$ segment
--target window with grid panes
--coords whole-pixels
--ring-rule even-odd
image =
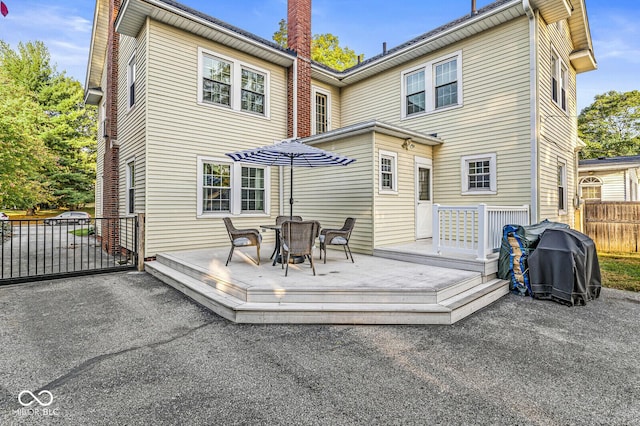
[[[420,70],[407,75],[405,76],[406,94],[406,115],[414,114],[425,111],[426,107],[425,78],[425,70]]]
[[[262,168],[242,166],[242,171],[241,196],[242,204],[241,208],[243,212],[263,212],[265,209],[265,170]]]
[[[315,96],[315,114],[316,134],[325,133],[328,129],[328,99],[327,95],[316,91]]]
[[[451,105],[457,104],[457,90],[458,86],[457,79],[457,60],[454,59],[435,66],[435,107],[439,108]]]
[[[232,76],[231,78],[232,69],[231,64],[219,59],[205,55],[203,58],[203,72],[202,70],[203,80],[202,92],[204,102],[212,103],[220,105],[231,106],[231,88]]]
[[[381,168],[381,185],[382,189],[389,190],[396,190],[393,186],[393,158],[386,156],[381,156],[380,166]]]
[[[491,174],[490,159],[474,161],[468,161],[468,186],[469,190],[486,189],[491,189]]]
[[[202,212],[229,212],[231,207],[231,164],[221,164],[205,162],[202,165],[203,169],[202,178]]]
[[[265,102],[265,77],[263,74],[243,68],[242,71],[241,94],[241,110],[260,114],[264,114]]]

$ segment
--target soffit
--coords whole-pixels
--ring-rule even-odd
[[[85,93],[100,86],[103,71],[106,60],[106,55],[108,39],[109,11],[108,4],[108,0],[97,0],[94,15],[90,49],[87,67],[87,72],[85,82]]]

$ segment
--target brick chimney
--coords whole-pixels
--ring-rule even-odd
[[[288,30],[288,47],[297,53],[296,65],[288,72],[288,83],[289,95],[288,99],[289,113],[288,131],[290,136],[303,137],[310,136],[311,132],[311,44],[312,37],[311,30],[311,0],[288,0],[287,26]],[[295,89],[297,89],[297,98],[295,104],[293,98]],[[294,85],[293,75],[297,77]]]
[[[106,99],[105,112],[105,135],[103,140],[105,145],[103,168],[103,198],[101,217],[110,218],[119,218],[119,149],[117,139],[118,76],[119,44],[119,36],[114,29],[114,25],[122,0],[109,0],[109,17],[106,66],[107,72],[105,95]],[[102,248],[110,253],[115,253],[119,246],[119,236],[118,221],[106,221],[102,222]]]

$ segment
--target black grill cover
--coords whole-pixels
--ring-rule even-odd
[[[586,235],[572,229],[548,229],[543,233],[537,248],[531,254],[528,261],[531,289],[535,298],[550,299],[570,305],[584,305],[588,301],[599,297],[601,286],[601,275],[595,245],[592,239]]]

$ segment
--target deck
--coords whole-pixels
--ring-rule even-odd
[[[381,249],[383,254],[395,256],[403,260],[355,254],[355,264],[345,258],[341,251],[328,250],[329,258],[326,265],[315,257],[317,275],[313,276],[309,263],[289,266],[289,276],[285,277],[280,263],[273,267],[268,257],[273,247],[263,245],[260,265],[254,264],[255,248],[237,249],[228,267],[224,267],[229,248],[216,248],[158,254],[155,261],[145,263],[147,271],[228,320],[241,323],[319,323],[342,324],[452,324],[498,299],[508,293],[508,284],[476,270],[467,270],[423,264],[419,244],[411,250],[398,247]]]

